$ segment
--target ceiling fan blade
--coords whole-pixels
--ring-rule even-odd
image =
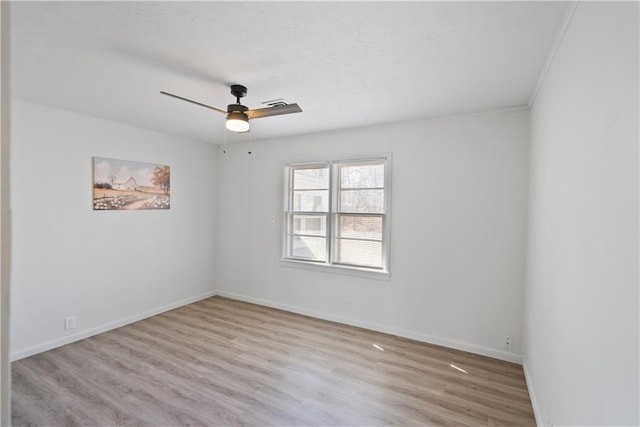
[[[198,102],[189,99],[176,95],[164,91],[160,91],[161,94],[181,100],[203,107],[219,112],[227,115],[227,111]]]
[[[266,117],[287,114],[302,112],[302,109],[297,105],[299,104],[293,104],[281,105],[277,106],[259,109],[245,111],[245,114],[251,119],[261,118]]]

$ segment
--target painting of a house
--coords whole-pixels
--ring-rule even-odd
[[[132,177],[131,177],[124,182],[122,183],[115,183],[116,177],[112,175],[110,178],[111,180],[111,184],[113,189],[118,190],[124,190],[131,191],[135,190],[138,186],[136,180]]]
[[[94,210],[132,210],[155,209],[170,209],[170,167],[165,165],[97,157],[93,157],[93,204]]]

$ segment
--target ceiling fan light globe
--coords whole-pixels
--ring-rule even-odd
[[[245,114],[237,112],[227,113],[226,128],[231,131],[240,133],[249,131],[250,126],[249,125],[249,119]]]

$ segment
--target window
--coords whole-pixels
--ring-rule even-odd
[[[285,229],[284,259],[311,264],[388,273],[388,208],[389,204],[388,167],[386,158],[320,163],[294,164],[286,166]]]

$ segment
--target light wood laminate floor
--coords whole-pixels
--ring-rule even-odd
[[[15,362],[12,366],[12,417],[14,426],[31,425],[257,425],[450,425],[461,426],[504,425],[531,426],[535,424],[522,369],[519,365],[384,334],[219,297],[214,297],[121,328]]]

